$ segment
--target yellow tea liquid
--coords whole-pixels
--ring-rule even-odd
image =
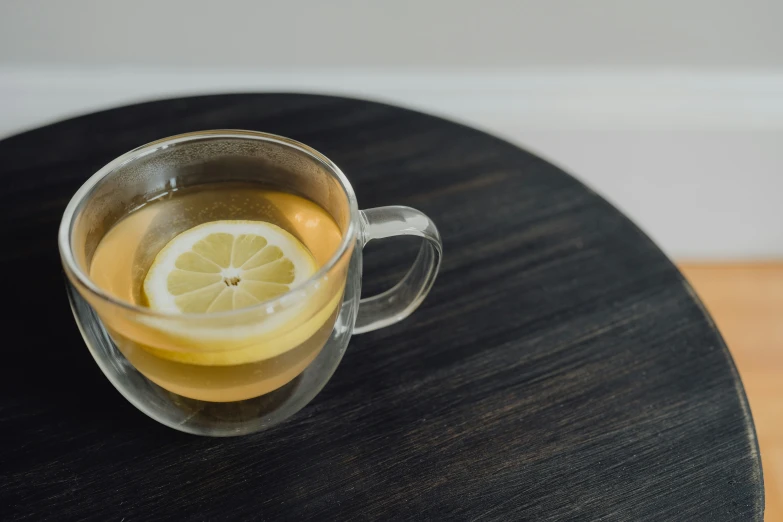
[[[310,251],[320,268],[335,254],[342,239],[341,231],[328,212],[313,202],[297,195],[248,184],[220,184],[175,191],[161,196],[131,213],[116,224],[99,243],[90,266],[90,277],[103,290],[124,301],[146,307],[142,289],[144,279],[157,253],[178,234],[203,223],[222,220],[244,220],[265,221],[281,227],[296,237]],[[213,366],[178,362],[157,356],[154,350],[131,333],[119,334],[109,321],[104,320],[117,345],[129,361],[150,380],[172,392],[194,399],[216,402],[238,401],[263,395],[291,381],[315,358],[332,332],[343,287],[334,285],[330,290],[334,295],[325,300],[330,308],[321,315],[327,319],[312,334],[274,357],[242,364]]]

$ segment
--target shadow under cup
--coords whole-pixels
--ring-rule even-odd
[[[319,153],[294,141],[275,136],[239,131],[217,131],[179,136],[155,142],[125,154],[96,173],[76,194],[66,210],[60,234],[60,245],[73,312],[92,355],[115,387],[140,410],[163,424],[191,433],[216,436],[237,435],[262,430],[295,413],[312,399],[328,381],[342,357],[354,327],[360,297],[361,247],[358,237],[358,210],[352,189],[338,168]],[[202,314],[164,314],[119,298],[87,277],[99,243],[118,221],[148,202],[207,185],[213,187],[249,184],[298,195],[318,205],[331,216],[341,235],[333,253],[312,278],[283,295],[265,303],[236,311]],[[147,224],[146,243],[134,246],[129,261],[133,269],[145,274],[156,254],[172,237],[205,221],[255,219],[244,206],[228,207],[217,217],[191,209],[188,216],[160,216]],[[282,226],[307,243],[301,235],[309,233],[281,209],[274,220],[291,226]]]

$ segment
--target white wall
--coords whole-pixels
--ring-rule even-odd
[[[0,1],[0,136],[62,117],[132,101],[183,94],[266,89],[342,93],[392,101],[475,124],[537,151],[577,175],[622,208],[675,257],[762,258],[783,256],[783,30],[783,2],[772,0],[706,0],[641,2],[622,0],[489,1],[303,2],[140,0],[132,2],[35,0]]]

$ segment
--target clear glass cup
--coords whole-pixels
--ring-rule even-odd
[[[304,407],[324,386],[340,362],[351,335],[381,328],[404,319],[420,305],[434,282],[441,261],[442,245],[436,226],[426,215],[410,207],[392,206],[359,211],[352,186],[338,167],[322,154],[305,145],[283,137],[252,131],[217,130],[192,133],[159,140],[124,154],[98,171],[78,190],[67,207],[60,226],[58,241],[73,313],[87,345],[102,371],[125,398],[153,419],[180,431],[207,436],[231,436],[255,432],[276,424]],[[193,314],[162,313],[121,300],[95,284],[89,277],[90,262],[101,239],[121,219],[146,202],[181,188],[225,182],[265,183],[305,197],[326,210],[341,230],[341,241],[335,254],[310,279],[283,295],[255,306],[228,312]],[[203,385],[205,379],[228,386],[255,386],[258,397],[218,402],[176,394],[168,381],[161,386],[155,367],[146,364],[155,349],[185,354],[215,349],[215,338],[236,340],[221,343],[220,350],[239,352],[253,347],[247,343],[274,343],[303,338],[303,343],[273,359],[220,369],[205,376],[201,367],[185,365],[177,370],[178,386]],[[370,240],[403,235],[419,236],[424,240],[412,267],[398,284],[380,295],[361,299],[362,249]],[[267,324],[285,325],[269,329],[270,334],[242,336],[242,331],[262,332]]]

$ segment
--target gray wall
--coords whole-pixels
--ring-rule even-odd
[[[0,1],[0,63],[66,63],[88,65],[122,65],[254,68],[287,66],[298,67],[449,68],[594,67],[783,68],[783,2],[779,0],[381,0],[316,0],[299,2],[248,0],[4,0]]]

